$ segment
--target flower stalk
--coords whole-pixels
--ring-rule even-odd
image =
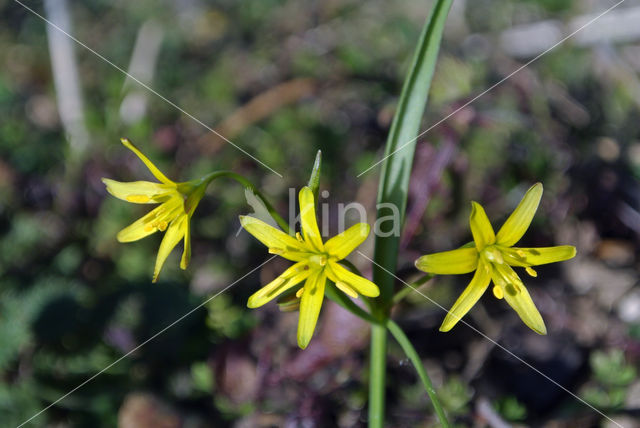
[[[378,206],[395,206],[399,211],[401,224],[403,224],[408,194],[409,182],[417,138],[435,67],[446,19],[453,0],[438,0],[434,3],[431,13],[424,26],[407,76],[405,80],[386,144],[378,190]],[[373,280],[380,288],[381,295],[372,309],[373,314],[384,323],[388,320],[393,299],[395,280],[388,272],[395,272],[399,247],[399,236],[383,234],[376,236],[374,253]],[[385,376],[387,345],[387,328],[373,325],[372,329],[370,353],[369,428],[380,428],[384,427]],[[378,219],[388,214],[379,209],[377,215]],[[446,425],[446,419],[440,419],[442,424]]]

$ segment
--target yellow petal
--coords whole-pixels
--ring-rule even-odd
[[[161,182],[167,184],[175,184],[172,180],[168,179],[145,155],[126,138],[121,138],[121,143],[135,153],[147,167],[154,176]]]
[[[299,261],[303,260],[308,256],[304,255],[310,250],[304,244],[293,237],[279,230],[256,218],[248,216],[240,216],[240,221],[243,227],[263,244],[268,247],[270,252],[273,250],[283,257],[293,261]]]
[[[379,294],[379,289],[376,284],[365,278],[350,271],[335,261],[329,261],[327,272],[329,279],[338,285],[338,282],[343,282],[358,293],[365,296],[372,297],[377,297]]]
[[[470,226],[471,230],[477,250],[481,251],[484,247],[495,243],[495,234],[488,218],[482,206],[476,202],[472,202],[472,209],[470,217]]]
[[[159,230],[165,230],[169,223],[183,211],[182,204],[179,199],[172,198],[133,223],[123,229],[116,235],[119,242],[132,242],[141,239],[154,233]]]
[[[481,258],[478,263],[477,269],[471,281],[452,307],[445,318],[439,330],[443,332],[449,331],[473,306],[480,298],[487,288],[490,282],[491,276],[491,270],[488,264]]]
[[[573,258],[576,254],[576,248],[573,246],[565,246],[544,247],[536,248],[520,248],[516,247],[506,248],[500,248],[504,259],[509,265],[522,267],[533,266],[557,262],[567,260]]]
[[[494,265],[493,274],[494,283],[502,284],[505,301],[514,309],[521,319],[526,325],[537,333],[543,335],[547,333],[546,327],[542,318],[539,312],[535,306],[527,290],[515,271],[509,265]]]
[[[190,216],[188,216],[186,222],[185,226],[184,243],[184,247],[180,265],[181,269],[186,269],[190,261],[191,257],[191,248],[190,225]]]
[[[462,274],[471,272],[476,269],[478,262],[478,252],[475,247],[472,248],[460,248],[455,250],[425,255],[415,261],[415,266],[419,269],[425,272],[437,274]]]
[[[308,269],[304,269],[308,266],[303,262],[299,262],[290,267],[286,270],[278,277],[249,297],[247,305],[250,308],[257,308],[267,303],[285,291],[305,280],[310,275],[312,271]]]
[[[323,300],[326,277],[324,269],[320,270],[314,270],[307,280],[304,286],[304,291],[301,298],[299,321],[297,333],[297,340],[300,348],[305,349],[309,343],[313,335]]]
[[[102,178],[102,181],[106,186],[107,191],[112,195],[120,199],[133,203],[156,203],[163,202],[168,198],[170,193],[175,190],[175,186],[164,184],[145,181],[127,182],[120,182],[106,178]]]
[[[543,187],[541,183],[536,183],[528,190],[516,208],[503,225],[496,236],[496,243],[509,247],[517,243],[527,230],[535,214],[542,196],[543,191]]]
[[[313,194],[310,188],[305,186],[301,190],[299,194],[300,215],[301,223],[301,228],[305,241],[309,242],[317,251],[324,251],[324,248],[318,227],[317,222],[315,204]]]
[[[366,239],[370,231],[370,226],[365,223],[358,223],[345,231],[329,239],[325,244],[325,251],[339,260],[343,259],[348,255]]]
[[[157,282],[158,277],[164,263],[173,249],[185,235],[185,226],[188,219],[186,213],[173,220],[166,231],[159,248],[154,269],[153,282]]]

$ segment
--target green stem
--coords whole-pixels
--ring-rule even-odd
[[[380,324],[380,321],[367,312],[347,296],[336,288],[332,283],[328,282],[328,285],[325,290],[327,297],[347,310],[370,324]]]
[[[387,328],[400,345],[407,356],[413,364],[429,396],[442,427],[447,428],[450,426],[445,413],[438,398],[435,390],[418,354],[405,334],[397,324],[391,320],[387,320]]]
[[[379,185],[377,204],[378,208],[377,219],[386,218],[386,210],[393,206],[399,215],[400,224],[404,223],[409,183],[418,133],[436,63],[445,22],[453,0],[437,0],[433,5],[432,11],[424,26],[407,76],[405,80],[386,144]],[[393,298],[394,280],[385,270],[392,272],[396,270],[397,259],[399,248],[399,234],[386,235],[378,234],[375,239],[373,277],[373,282],[377,284],[380,290],[380,296],[373,301],[372,313],[383,322],[388,319]],[[385,376],[387,337],[386,329],[382,326],[372,325],[369,406],[369,427],[381,427],[384,422]]]
[[[386,363],[387,334],[385,326],[385,322],[376,318],[355,303],[343,293],[337,290],[332,283],[326,290],[327,297],[340,305],[355,315],[370,323],[372,329],[371,338],[370,370],[369,389],[369,427],[376,428],[382,428],[384,425],[384,410]],[[357,272],[357,268],[352,268]]]
[[[446,428],[450,426],[436,392],[417,352],[401,328],[393,320],[388,320],[384,323],[375,318],[355,303],[332,284],[326,288],[327,297],[355,315],[370,323],[372,327],[372,340],[371,369],[372,377],[370,381],[370,393],[373,398],[384,397],[384,376],[386,371],[384,353],[380,358],[377,351],[382,342],[386,349],[386,337],[385,326],[392,334],[414,366],[432,403],[442,426]],[[372,398],[369,410],[370,426],[379,427],[383,426],[384,413],[379,413],[385,409],[378,407],[381,403],[377,400]],[[377,333],[384,337],[384,343],[379,339],[373,339]],[[421,277],[416,283],[423,281]],[[383,375],[382,381],[378,373]],[[376,373],[374,377],[374,364]]]
[[[406,286],[405,286],[393,296],[392,303],[394,305],[398,303],[402,300],[409,294],[430,280],[435,277],[435,274],[426,274],[422,276],[422,277]]]
[[[387,336],[387,330],[383,325],[371,324],[370,362],[369,394],[368,423],[369,428],[380,428],[384,427],[385,409],[386,362]]]
[[[236,181],[253,192],[261,201],[265,206],[271,216],[286,233],[291,234],[291,231],[288,224],[277,212],[273,206],[257,187],[252,184],[248,179],[241,175],[230,171],[216,171],[200,179],[200,183],[209,183],[215,179],[223,177],[232,179]]]

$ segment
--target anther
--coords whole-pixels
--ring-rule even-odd
[[[126,197],[127,202],[138,203],[145,203],[151,200],[150,199],[149,197],[144,195],[130,195]]]
[[[341,281],[337,281],[335,284],[337,288],[344,292],[346,294],[353,298],[357,298],[359,296],[358,295],[355,290],[354,290],[347,284]]]
[[[530,267],[526,267],[525,269],[528,274],[533,277],[537,277],[537,272],[533,269]]]
[[[302,298],[301,297],[304,291],[304,287],[300,288],[296,293],[296,297],[298,298]]]
[[[299,242],[303,242],[303,239],[300,233],[301,232],[296,232],[296,237]]]
[[[496,286],[498,285],[494,286],[492,290],[495,297],[499,299],[502,299],[504,296],[503,290],[498,286]]]

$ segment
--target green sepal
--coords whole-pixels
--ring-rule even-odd
[[[321,168],[322,156],[321,150],[318,150],[315,159],[308,184],[308,186],[312,191],[314,198],[317,204],[318,198]]]

